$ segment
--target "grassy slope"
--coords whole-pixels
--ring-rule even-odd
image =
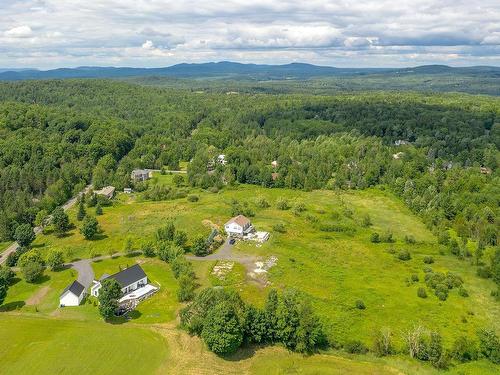
[[[93,374],[132,373],[152,373],[159,367],[161,362],[167,353],[167,348],[162,337],[147,329],[129,326],[122,326],[118,327],[100,322],[92,322],[74,321],[37,318],[18,315],[3,315],[0,320],[0,341],[9,345],[0,345],[0,374],[71,374],[84,373]]]
[[[499,309],[489,296],[490,282],[477,278],[469,265],[449,255],[440,255],[434,237],[400,202],[384,191],[375,190],[339,194],[321,191],[309,193],[294,191],[244,186],[217,194],[198,192],[201,201],[189,204],[185,199],[163,202],[139,202],[136,197],[123,196],[99,218],[106,237],[96,241],[84,241],[76,229],[67,237],[57,238],[51,234],[38,237],[36,244],[43,253],[52,246],[72,251],[73,256],[85,257],[93,247],[105,255],[109,248],[121,251],[125,236],[131,236],[137,248],[140,242],[149,239],[160,225],[171,216],[175,218],[177,227],[187,231],[190,236],[209,229],[201,222],[207,219],[221,226],[230,215],[231,198],[252,202],[257,195],[265,196],[273,206],[263,210],[255,208],[256,216],[251,219],[258,229],[271,230],[271,240],[260,248],[252,244],[237,244],[237,251],[264,256],[275,255],[279,257],[278,265],[270,271],[270,279],[276,287],[295,286],[310,295],[330,335],[342,340],[348,337],[360,338],[369,344],[372,328],[388,325],[395,333],[395,339],[399,341],[399,330],[418,322],[442,332],[447,342],[460,333],[473,333],[477,327],[487,326],[500,327],[494,317],[499,315]],[[67,332],[75,338],[68,343],[68,347],[85,345],[86,332],[107,328],[114,331],[117,336],[123,335],[156,342],[156,336],[147,336],[139,323],[146,323],[167,338],[169,355],[163,358],[161,368],[166,372],[199,369],[205,359],[207,373],[218,373],[217,369],[230,373],[261,373],[267,369],[272,373],[319,373],[332,368],[359,373],[386,373],[395,368],[403,369],[404,373],[434,373],[433,369],[397,356],[383,361],[365,357],[369,364],[360,362],[364,357],[356,357],[356,362],[330,355],[305,358],[277,348],[263,348],[247,359],[244,352],[228,361],[216,357],[204,350],[199,342],[174,328],[165,328],[165,323],[172,320],[179,305],[175,301],[176,284],[168,266],[156,260],[147,260],[144,266],[150,278],[162,285],[161,293],[139,306],[139,312],[130,323],[112,326],[100,323],[95,306],[90,303],[75,309],[56,309],[58,292],[74,277],[71,270],[48,274],[50,278],[36,286],[20,281],[9,290],[6,304],[28,299],[46,285],[51,288],[37,306],[38,318],[32,315],[34,306],[23,306],[20,311],[26,320],[33,319],[33,334],[42,330],[40,316],[45,316],[50,327],[53,315],[64,319],[60,333]],[[433,269],[451,270],[462,276],[471,296],[463,299],[453,290],[445,303],[431,295],[425,301],[416,297],[417,285],[406,286],[405,280],[413,272],[418,272],[422,279],[423,254],[432,254],[436,260]],[[369,240],[370,233],[375,230],[382,232],[390,228],[397,240],[393,248],[408,248],[412,254],[412,261],[402,262],[387,252],[388,244],[372,244]],[[241,267],[236,267],[230,283],[236,286],[247,300],[259,304],[264,301],[268,289],[261,289],[252,284],[242,283]],[[319,223],[340,223],[357,227],[354,235],[322,232],[304,218],[306,214],[317,216]],[[117,271],[118,267],[145,259],[120,257],[93,263],[96,276]],[[281,196],[304,202],[309,210],[299,216],[273,208],[275,200]],[[491,373],[495,367],[483,361],[458,366],[451,372]],[[204,287],[215,282],[209,275],[214,261],[194,263],[200,282]],[[15,336],[21,346],[39,340],[34,336],[1,330],[6,337]],[[374,226],[368,230],[356,224],[363,213],[370,213]],[[0,356],[9,358],[8,371],[20,369],[12,350]],[[272,224],[283,222],[288,230],[284,235],[272,232]],[[401,241],[405,234],[413,234],[419,244],[407,245]],[[363,311],[352,309],[355,299],[363,299],[368,308]],[[123,348],[109,337],[110,349],[116,357]],[[0,325],[9,326],[11,314],[2,314],[0,318]],[[156,364],[156,349],[145,356]],[[352,219],[343,215],[346,209],[354,212]],[[200,354],[193,357],[195,341]],[[43,367],[49,365],[39,358]]]
[[[156,229],[169,218],[175,218],[177,227],[188,232],[190,237],[201,232],[208,233],[209,229],[201,222],[206,219],[221,226],[231,215],[230,203],[233,198],[250,202],[256,213],[252,221],[257,228],[271,231],[271,240],[259,248],[252,243],[239,243],[236,251],[264,256],[275,255],[279,258],[278,265],[270,271],[270,279],[276,287],[294,286],[310,294],[329,332],[336,335],[341,341],[348,337],[360,338],[369,344],[371,332],[374,328],[385,326],[397,331],[421,322],[430,328],[442,331],[446,341],[464,333],[473,334],[478,327],[489,326],[500,328],[500,323],[495,321],[494,316],[500,314],[500,308],[488,295],[493,286],[490,281],[477,278],[472,267],[450,255],[440,255],[435,239],[418,218],[411,214],[406,207],[387,192],[376,190],[338,194],[326,191],[305,192],[280,189],[265,189],[252,186],[242,186],[219,194],[199,193],[201,199],[193,204],[184,199],[159,202],[140,202],[138,197],[123,196],[98,219],[104,230],[105,238],[97,241],[85,241],[75,228],[67,237],[60,239],[52,235],[40,236],[36,241],[43,251],[51,245],[70,250],[77,256],[86,257],[93,247],[100,254],[108,254],[110,249],[122,251],[125,237],[132,238],[136,248],[143,241],[151,239]],[[428,290],[429,298],[421,299],[416,296],[417,288],[423,285],[423,256],[431,254],[435,259],[432,269],[455,272],[463,277],[471,296],[467,298],[460,297],[454,289],[446,302],[441,302]],[[309,210],[296,217],[291,210],[281,211],[273,207],[277,197],[286,197],[290,202],[303,201]],[[261,290],[249,283],[240,288],[245,299],[258,304],[263,303],[267,290]],[[355,227],[357,232],[352,234],[319,231],[316,226],[322,223],[339,223]],[[391,229],[397,242],[393,244],[373,244],[368,240],[373,231],[383,232]],[[412,254],[412,260],[403,263],[387,251],[392,246],[396,251],[406,247]],[[212,262],[207,265],[197,265],[201,283],[205,286]],[[252,203],[256,196],[264,196],[272,205],[267,209],[258,209]],[[373,223],[372,228],[363,228],[358,224],[363,213],[369,213]],[[272,225],[283,222],[288,230],[283,234],[272,232]],[[419,274],[421,282],[406,286],[406,280],[413,273]],[[403,240],[405,234],[412,234],[417,240],[417,245],[406,245]],[[356,299],[362,299],[368,308],[363,311],[353,309]],[[312,224],[304,218],[307,213],[318,218],[318,224]],[[353,212],[352,220],[344,215],[345,209]],[[464,317],[468,323],[461,323]]]

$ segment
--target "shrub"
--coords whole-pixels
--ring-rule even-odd
[[[24,264],[21,268],[21,273],[22,271],[23,276],[28,283],[33,283],[40,279],[40,278],[43,274],[44,268],[42,264],[34,261],[28,261],[28,262]]]
[[[479,347],[481,355],[488,359],[492,362],[496,364],[500,364],[500,341],[496,333],[492,330],[484,329],[480,329],[477,333],[479,340]]]
[[[448,289],[447,285],[443,284],[437,284],[435,290],[435,294],[440,300],[444,301],[447,299],[448,295]]]
[[[95,214],[99,216],[103,214],[103,212],[102,208],[100,204],[97,204],[95,210]]]
[[[398,259],[403,261],[407,261],[411,259],[411,256],[408,250],[400,250],[398,254]]]
[[[426,264],[430,264],[434,263],[434,260],[432,256],[425,256],[423,260],[424,263]]]
[[[373,347],[372,349],[375,355],[380,357],[389,355],[393,353],[394,351],[392,343],[392,332],[388,329],[380,329],[375,332],[373,342]]]
[[[192,268],[192,264],[183,256],[178,256],[172,260],[171,263],[172,271],[174,275],[174,276],[177,280],[181,275],[186,275],[191,277],[194,278],[194,272]]]
[[[304,217],[306,220],[312,223],[314,223],[318,222],[318,218],[315,216],[311,214],[306,214]]]
[[[364,354],[368,352],[368,350],[364,344],[361,341],[357,340],[349,340],[344,344],[344,348],[346,352],[353,354]]]
[[[295,214],[300,214],[302,212],[306,211],[306,207],[304,203],[302,202],[296,202],[294,206],[293,205],[293,210]]]
[[[173,241],[175,245],[183,248],[185,247],[188,239],[187,233],[183,231],[176,231]]]
[[[49,253],[47,257],[47,264],[53,271],[62,268],[62,267],[64,263],[63,251],[54,249],[49,252]]]
[[[176,231],[174,222],[170,219],[164,226],[157,229],[156,235],[156,239],[159,241],[171,241],[174,239],[175,231]]]
[[[390,243],[394,242],[393,235],[391,231],[387,231],[381,236],[380,237],[380,241],[386,243]]]
[[[458,361],[462,362],[466,362],[471,361],[477,359],[478,355],[478,350],[475,341],[470,339],[465,336],[461,336],[456,339],[453,345],[451,352],[452,357]]]
[[[199,196],[197,195],[192,194],[187,196],[187,200],[190,202],[197,202],[199,200]]]
[[[447,353],[443,352],[442,340],[441,335],[436,332],[431,332],[430,337],[430,341],[428,349],[428,358],[430,362],[435,368],[440,369],[444,369],[448,368],[449,364],[449,359]]]
[[[415,244],[416,242],[416,241],[413,235],[405,235],[405,238],[404,239],[406,244]]]
[[[372,225],[372,223],[371,218],[369,214],[364,214],[362,218],[362,223],[361,223],[363,227],[368,227]]]
[[[411,275],[411,281],[413,282],[417,282],[419,281],[419,277],[417,273],[416,275],[415,273]]]
[[[270,205],[268,201],[263,197],[261,196],[256,199],[256,203],[257,207],[264,209],[270,207]]]
[[[103,280],[102,285],[100,289],[98,298],[99,302],[99,313],[106,321],[113,317],[114,314],[118,307],[118,300],[122,295],[120,286],[116,280],[111,278]]]
[[[64,211],[62,207],[56,207],[52,213],[52,223],[57,234],[60,235],[64,234],[70,227],[69,217],[68,216]]]
[[[93,238],[98,232],[99,228],[96,218],[88,216],[87,215],[83,221],[81,229],[80,227],[80,232],[84,237],[84,238],[88,240]]]
[[[421,298],[427,298],[427,294],[425,288],[423,287],[419,287],[417,291],[417,296]]]
[[[191,250],[196,256],[204,256],[208,255],[209,251],[209,247],[206,238],[202,235],[195,238],[192,245]]]
[[[147,242],[143,244],[141,249],[144,256],[149,257],[153,257],[156,255],[154,247],[152,243],[151,242]]]
[[[177,292],[177,298],[179,302],[184,302],[189,301],[193,299],[195,294],[194,292],[196,287],[194,279],[192,275],[188,274],[181,274],[179,277],[179,288]]]
[[[162,242],[158,242],[157,247],[158,247],[157,251],[158,257],[162,260],[166,262],[171,262],[178,257],[179,257],[184,254],[184,249],[181,248],[177,246],[172,245],[172,243],[164,241]]]
[[[361,300],[357,300],[355,303],[356,308],[362,310],[366,309],[366,307],[363,301]]]
[[[21,247],[29,247],[32,242],[33,242],[35,238],[35,234],[31,225],[27,224],[20,224],[22,225],[18,225],[16,229],[15,228],[14,238]]]
[[[273,230],[274,231],[280,233],[285,233],[286,231],[285,225],[282,223],[276,223],[278,224],[274,224],[272,228]]]
[[[225,355],[233,353],[237,350],[243,341],[243,332],[236,312],[233,306],[228,302],[223,302],[214,306],[207,314],[201,335],[208,348],[215,353],[221,355]]]
[[[438,236],[438,243],[444,245],[448,245],[450,241],[450,236],[447,230],[444,230],[440,232]]]
[[[478,267],[476,271],[477,276],[487,279],[491,277],[491,271],[489,267]]]
[[[373,232],[375,233],[372,233],[370,237],[370,241],[373,243],[379,243],[380,241],[380,236],[377,232]]]
[[[463,297],[468,297],[469,295],[467,290],[461,286],[458,290],[458,294]]]
[[[287,199],[283,198],[284,197],[279,197],[276,202],[276,207],[280,210],[288,210],[290,207]]]

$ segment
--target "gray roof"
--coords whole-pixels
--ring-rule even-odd
[[[147,276],[139,264],[136,264],[119,272],[110,276],[106,277],[106,279],[110,278],[115,279],[119,283],[122,288],[127,286],[144,278]]]
[[[74,295],[79,296],[84,292],[85,288],[85,287],[76,280],[74,282],[66,287],[60,296],[62,297],[67,291],[69,291],[74,294]]]

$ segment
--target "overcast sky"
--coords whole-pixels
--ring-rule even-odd
[[[296,61],[343,67],[395,67],[427,64],[472,65],[500,65],[500,0],[355,0],[333,1],[304,0],[300,1],[244,0],[177,1],[163,0],[0,0],[0,68],[35,67],[39,68],[70,67],[85,65],[151,67],[166,66],[181,62],[201,62],[225,60],[260,63],[286,63]]]

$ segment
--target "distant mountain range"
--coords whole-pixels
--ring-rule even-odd
[[[197,63],[190,64],[184,63],[162,68],[101,67],[60,68],[51,70],[23,69],[0,69],[0,80],[53,79],[78,78],[113,78],[151,76],[181,78],[240,78],[265,80],[272,79],[278,80],[293,79],[306,79],[314,77],[339,76],[354,76],[380,74],[398,75],[448,74],[500,77],[500,67],[483,66],[463,67],[458,68],[444,65],[428,65],[409,68],[340,68],[300,63],[293,63],[281,65],[246,64],[224,61],[223,62]]]

